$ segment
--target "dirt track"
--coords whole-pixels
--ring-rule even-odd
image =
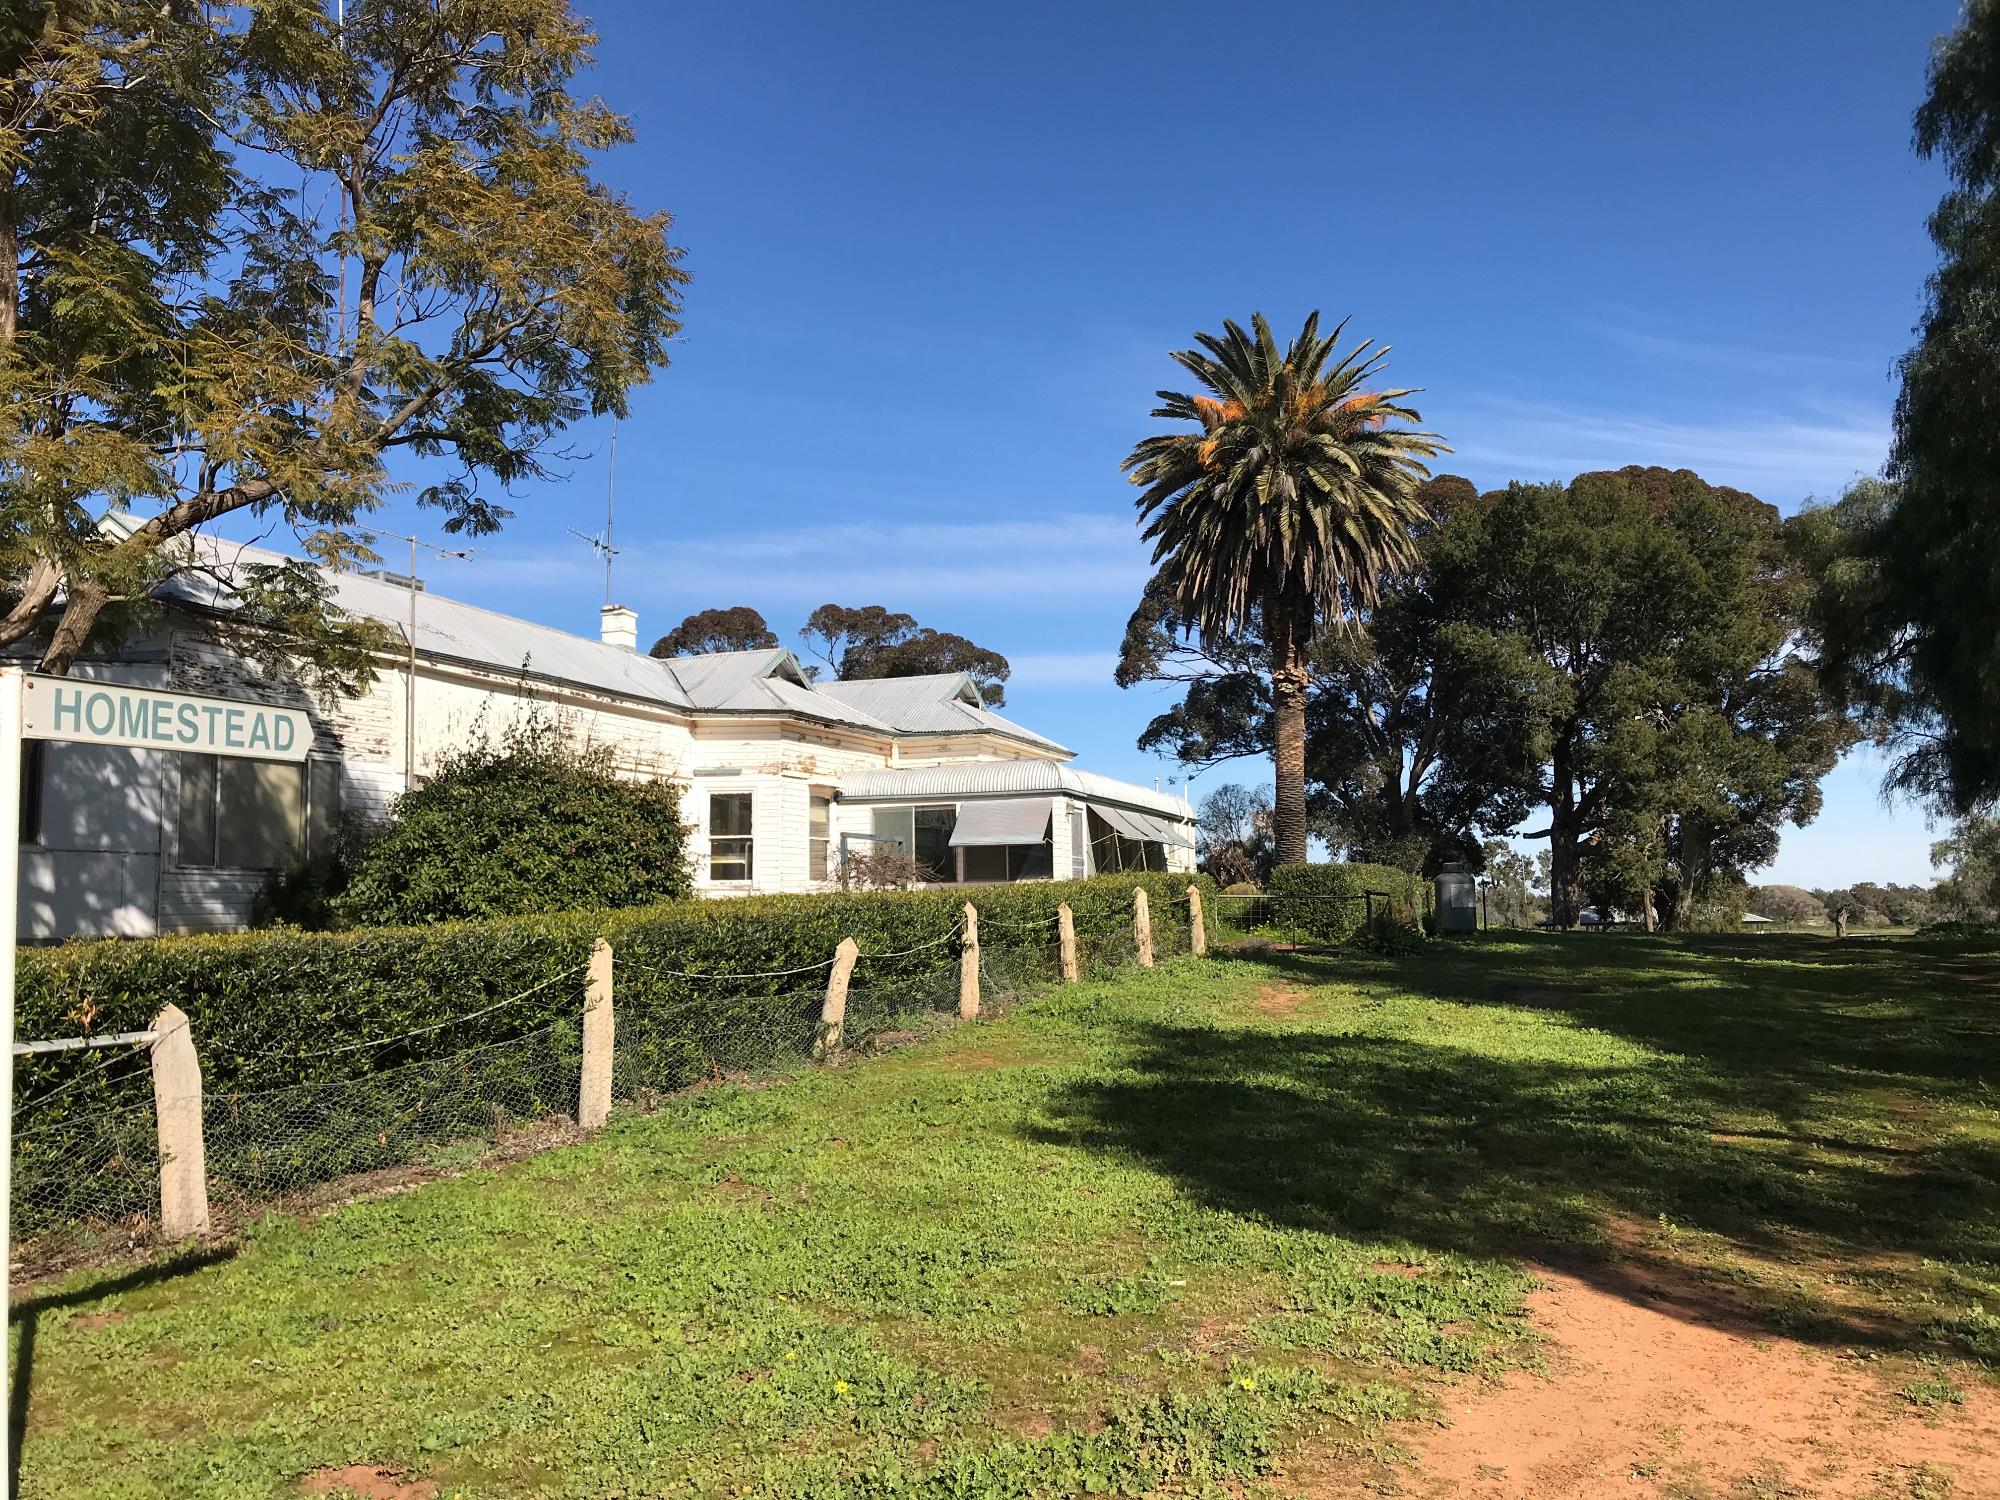
[[[1957,1500],[2000,1496],[2000,1401],[1991,1387],[1963,1382],[1963,1402],[1926,1410],[1901,1396],[1865,1363],[1841,1352],[1760,1333],[1698,1295],[1669,1284],[1625,1283],[1610,1291],[1562,1270],[1540,1269],[1545,1288],[1529,1299],[1535,1324],[1548,1338],[1548,1378],[1516,1373],[1499,1386],[1468,1384],[1446,1393],[1448,1425],[1404,1440],[1418,1455],[1415,1469],[1399,1465],[1359,1480],[1311,1485],[1306,1493],[1327,1497],[1389,1493],[1432,1500],[1572,1500],[1599,1495],[1834,1500]]]

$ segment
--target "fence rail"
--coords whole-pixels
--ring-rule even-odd
[[[1111,964],[1154,962],[1152,915],[1142,887],[1129,903],[1061,904],[1044,919],[984,919],[973,902],[939,935],[897,950],[870,954],[844,936],[825,960],[784,969],[696,972],[674,967],[639,940],[618,951],[599,938],[586,964],[566,966],[517,991],[436,1023],[323,1047],[220,1049],[209,1043],[210,1061],[252,1062],[295,1080],[256,1088],[203,1088],[203,1042],[173,1005],[146,1031],[18,1043],[16,1051],[53,1065],[65,1054],[79,1059],[77,1073],[16,1108],[12,1217],[15,1269],[30,1276],[132,1247],[205,1235],[302,1193],[339,1197],[386,1170],[415,1176],[464,1164],[489,1152],[534,1149],[601,1128],[614,1113],[649,1110],[694,1084],[780,1073],[980,1018],[1013,996]],[[87,1081],[98,1084],[98,1107],[38,1120],[36,1113]],[[1188,886],[1189,951],[1208,951],[1201,891]],[[327,1056],[357,1059],[349,1076],[317,1076]],[[460,1027],[480,1040],[435,1052]]]

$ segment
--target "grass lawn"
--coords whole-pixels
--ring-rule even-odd
[[[297,1496],[303,1478],[356,1462],[400,1471],[449,1495],[927,1497],[1214,1491],[1306,1456],[1320,1468],[1386,1457],[1446,1381],[1537,1360],[1522,1311],[1527,1258],[1605,1274],[1637,1259],[1689,1269],[1770,1327],[1879,1356],[1886,1377],[1922,1392],[1989,1378],[2000,1352],[2000,951],[1913,940],[1761,935],[1711,940],[1497,934],[1406,958],[1185,959],[1076,986],[941,1040],[760,1089],[708,1088],[578,1146],[300,1221],[262,1221],[227,1258],[78,1278],[16,1306],[15,1353],[27,1342],[25,1496]]]

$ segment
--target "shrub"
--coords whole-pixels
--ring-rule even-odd
[[[361,861],[383,829],[381,824],[345,814],[336,826],[333,847],[272,873],[253,905],[251,920],[254,927],[291,926],[318,931],[341,925],[335,904],[347,889]]]
[[[612,770],[607,749],[572,749],[558,727],[543,721],[531,721],[495,747],[481,744],[448,761],[432,779],[397,799],[390,824],[362,851],[345,888],[330,904],[340,922],[364,925],[427,923],[582,909],[648,905],[684,896],[691,888],[680,809],[680,788],[670,781],[627,781]]]
[[[188,1013],[204,1076],[212,1190],[254,1197],[411,1160],[436,1143],[574,1109],[584,970],[593,941],[602,935],[615,949],[617,1097],[640,1101],[713,1075],[802,1062],[813,1046],[829,960],[842,937],[854,937],[863,955],[849,991],[849,1042],[955,1009],[959,947],[952,934],[968,899],[978,905],[990,1001],[1055,976],[1057,903],[1071,903],[1086,965],[1127,958],[1133,888],[1147,888],[1158,953],[1187,952],[1187,875],[1141,874],[1065,883],[682,901],[645,908],[322,933],[289,930],[26,949],[19,955],[17,1033],[25,1039],[146,1029],[167,1003]],[[155,1194],[150,1095],[142,1069],[103,1068],[73,1052],[22,1058],[17,1064],[17,1220],[25,1237],[102,1207],[112,1165],[129,1177],[130,1213],[148,1213]]]
[[[1363,933],[1371,903],[1379,913],[1386,909],[1393,921],[1415,925],[1429,910],[1429,884],[1407,871],[1391,866],[1356,863],[1307,864],[1280,865],[1272,872],[1270,924],[1282,931],[1331,943],[1343,943]]]

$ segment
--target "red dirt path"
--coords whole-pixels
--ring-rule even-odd
[[[1398,1438],[1418,1455],[1415,1468],[1399,1465],[1364,1477],[1312,1484],[1305,1492],[1322,1497],[1393,1494],[1430,1500],[1566,1500],[1603,1495],[1643,1497],[1811,1497],[1815,1500],[1956,1500],[2000,1496],[2000,1399],[1990,1387],[1963,1381],[1965,1400],[1930,1415],[1905,1400],[1860,1360],[1749,1328],[1713,1302],[1668,1284],[1610,1292],[1563,1271],[1539,1269],[1545,1288],[1529,1297],[1534,1324],[1548,1339],[1549,1377],[1515,1373],[1501,1386],[1469,1384],[1450,1390],[1444,1401],[1449,1426]]]

